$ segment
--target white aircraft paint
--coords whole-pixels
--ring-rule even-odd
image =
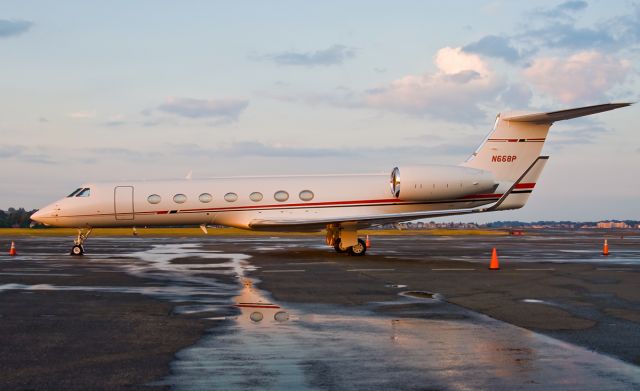
[[[459,166],[425,165],[394,168],[390,173],[334,175],[236,177],[159,181],[134,181],[84,184],[75,192],[43,208],[33,215],[32,219],[47,225],[80,228],[191,225],[201,225],[206,234],[206,224],[216,224],[252,230],[280,230],[303,231],[327,229],[327,243],[340,251],[362,256],[366,250],[364,243],[357,235],[357,229],[376,224],[406,221],[424,218],[521,208],[526,202],[548,158],[540,154],[549,129],[553,122],[593,114],[626,106],[631,103],[615,103],[538,114],[500,114],[492,131],[472,156]],[[83,254],[82,245],[89,233],[80,231],[73,250],[76,255]]]

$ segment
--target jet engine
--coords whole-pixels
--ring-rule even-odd
[[[466,167],[456,166],[421,165],[415,166],[396,167],[392,170],[390,182],[391,191],[394,196],[406,201],[424,201],[454,199],[472,195],[492,193],[498,186],[490,172]]]

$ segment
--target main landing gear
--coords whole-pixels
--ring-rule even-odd
[[[367,248],[365,240],[357,238],[357,230],[353,227],[328,226],[326,240],[327,244],[334,247],[335,251],[339,253],[347,253],[353,256],[364,256]]]
[[[84,249],[83,244],[88,238],[93,228],[90,227],[85,231],[79,227],[78,231],[78,235],[74,242],[74,246],[73,246],[70,254],[76,256],[80,256],[84,254]]]

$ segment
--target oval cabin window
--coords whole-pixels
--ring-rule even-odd
[[[207,203],[211,202],[213,198],[211,194],[207,193],[201,193],[199,197],[199,201],[203,203]]]
[[[233,202],[237,200],[238,199],[238,195],[235,193],[231,192],[226,194],[225,193],[224,200],[228,202]]]
[[[289,195],[286,191],[280,190],[282,191],[277,191],[274,195],[275,200],[279,202],[283,202],[288,200],[289,199]]]
[[[160,196],[156,194],[153,194],[147,197],[147,201],[151,204],[157,204],[161,202],[161,198]]]
[[[176,194],[175,196],[174,194],[173,201],[176,203],[181,204],[185,202],[186,202],[187,198],[186,195],[182,194]]]
[[[304,190],[299,193],[299,198],[303,201],[310,201],[314,198],[314,194],[312,191],[308,190]]]
[[[263,198],[263,194],[259,192],[252,192],[249,197],[251,201],[257,202],[261,201]]]

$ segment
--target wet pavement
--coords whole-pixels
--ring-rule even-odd
[[[215,390],[240,389],[423,389],[446,390],[479,389],[581,389],[620,390],[640,388],[640,291],[640,237],[609,238],[612,255],[605,259],[599,254],[600,238],[593,235],[573,236],[568,240],[551,234],[545,237],[374,237],[369,254],[363,258],[335,254],[314,237],[91,238],[87,255],[80,259],[67,256],[69,238],[19,238],[19,258],[0,257],[0,298],[11,298],[13,305],[0,304],[1,324],[42,324],[61,300],[79,300],[77,295],[102,295],[106,322],[118,321],[110,306],[143,298],[150,309],[157,303],[171,308],[162,320],[196,324],[201,336],[170,347],[176,354],[155,362],[156,373],[131,371],[119,384],[116,359],[108,387]],[[25,374],[45,376],[39,383],[17,374],[0,373],[0,388],[101,388],[99,383],[85,384],[67,379],[69,371],[46,371],[37,357],[64,355],[64,346],[51,353],[51,346],[36,338],[28,349],[35,354],[19,363]],[[28,331],[15,327],[2,337],[5,354],[0,357],[0,368],[14,368],[12,340],[29,341]],[[141,358],[159,356],[147,346],[136,346],[125,328],[109,338],[127,340]],[[502,270],[496,272],[485,269],[492,246],[499,247]],[[79,370],[100,374],[102,350],[86,352],[97,360],[94,368],[84,360]],[[25,315],[19,301],[35,294],[41,306]],[[173,327],[157,337],[159,347],[168,336],[180,334]],[[60,324],[53,334],[77,333],[76,329]],[[79,310],[75,319],[81,324],[88,315]],[[151,324],[155,332],[162,333],[161,325]],[[90,328],[83,337],[91,339]]]

